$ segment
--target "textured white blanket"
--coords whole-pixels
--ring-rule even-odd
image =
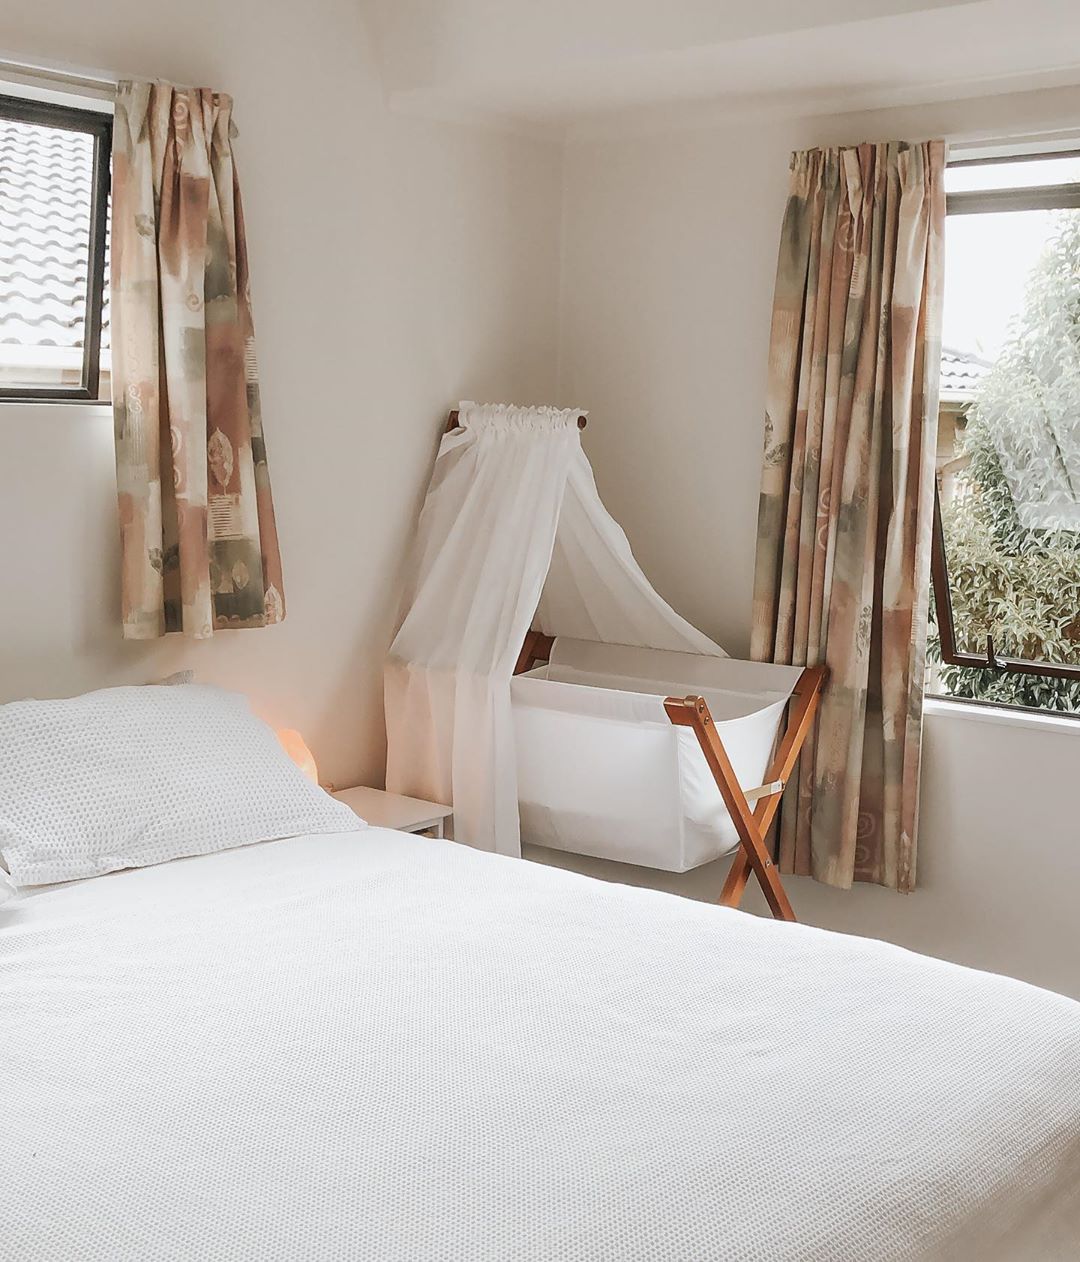
[[[0,1259],[24,1262],[331,1262],[870,1262],[1076,1259],[1080,1254],[1080,1005],[1025,985],[922,958],[885,945],[772,922],[401,834],[377,831],[289,840],[103,877],[13,900],[0,908]]]

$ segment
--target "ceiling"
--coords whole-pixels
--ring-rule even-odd
[[[719,113],[839,112],[1080,82],[1080,4],[1070,0],[692,0],[361,0],[380,59],[386,95],[395,107],[445,114],[478,113],[529,126],[556,127],[638,111],[707,104]]]

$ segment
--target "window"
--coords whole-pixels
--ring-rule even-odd
[[[111,117],[107,114],[0,95],[0,399],[95,399],[108,397],[108,328],[106,267]]]
[[[934,612],[930,640],[930,691],[980,701],[1080,714],[1080,153],[950,163],[948,170],[944,331],[933,551]]]

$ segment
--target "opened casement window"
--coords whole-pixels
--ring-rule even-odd
[[[1060,153],[954,162],[949,166],[945,301],[933,559],[935,634],[931,640],[931,690],[953,697],[1060,712],[1080,712],[1080,153]]]

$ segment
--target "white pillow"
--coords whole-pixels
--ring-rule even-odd
[[[103,689],[73,699],[20,701],[0,706],[0,852],[14,886],[48,884],[300,834],[350,831],[366,827],[356,814],[310,782],[282,749],[272,729],[252,714],[244,697],[205,685],[192,684],[181,687],[148,685]]]

